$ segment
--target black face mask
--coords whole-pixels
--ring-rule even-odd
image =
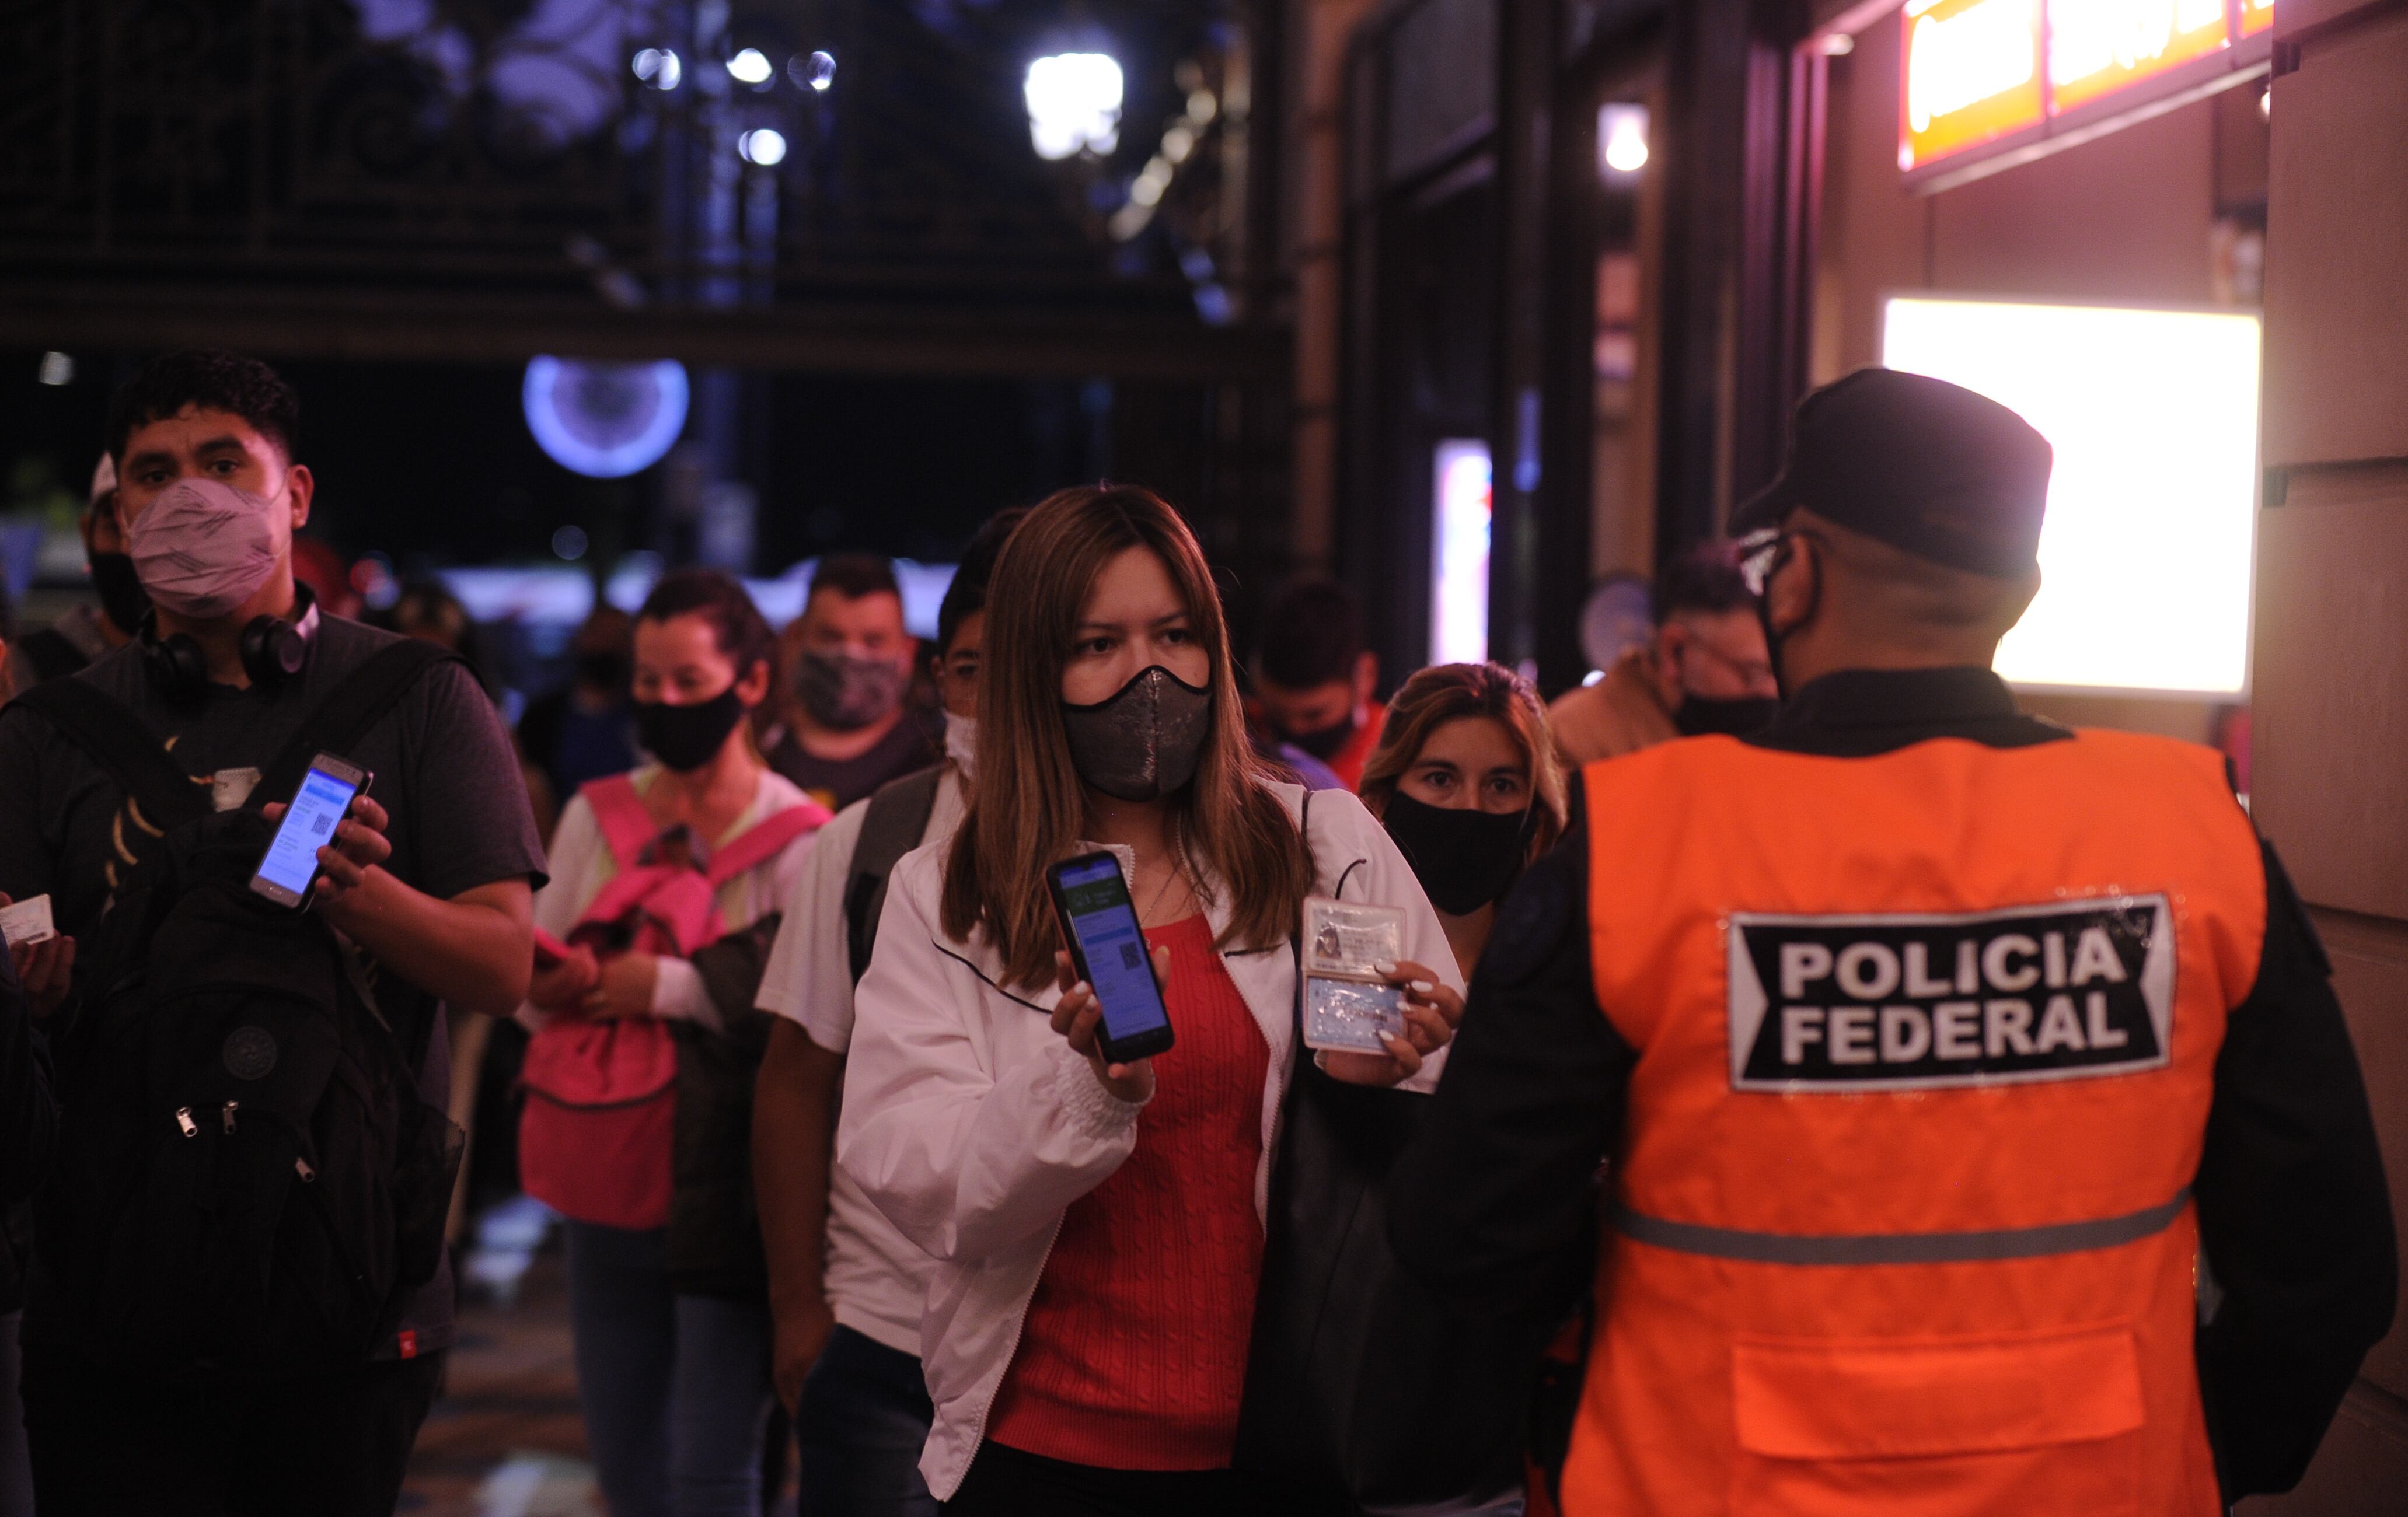
[[[631,678],[631,661],[625,654],[610,651],[579,652],[574,663],[575,679],[582,684],[609,691],[615,695],[624,695]]]
[[[1779,555],[1765,576],[1766,591],[1756,598],[1756,613],[1766,640],[1768,658],[1783,700],[1794,693],[1783,667],[1782,650],[1786,640],[1809,623],[1819,608],[1821,584],[1818,565],[1806,614],[1787,629],[1776,630],[1771,618],[1770,587],[1771,580],[1791,556],[1786,540],[1780,545]]]
[[[636,725],[640,745],[672,771],[688,772],[702,766],[717,754],[746,710],[733,685],[714,699],[695,704],[674,706],[654,702],[635,702]]]
[[[1210,688],[1190,686],[1158,665],[1140,671],[1106,701],[1085,706],[1063,703],[1062,713],[1072,763],[1082,780],[1108,795],[1130,802],[1153,801],[1180,789],[1192,781],[1212,723],[1212,702]]]
[[[1672,714],[1675,726],[1683,736],[1725,735],[1742,737],[1755,735],[1771,724],[1781,703],[1774,697],[1711,698],[1684,692],[1681,702]]]
[[[123,552],[92,552],[88,558],[93,582],[104,614],[120,631],[131,634],[137,632],[150,609],[150,598],[141,583],[130,555]]]
[[[1532,810],[1496,814],[1484,810],[1432,807],[1399,792],[1390,795],[1382,813],[1385,828],[1416,874],[1432,906],[1451,916],[1467,916],[1502,897],[1521,872],[1526,860]]]
[[[1340,752],[1358,730],[1358,722],[1352,711],[1337,723],[1306,732],[1283,734],[1284,740],[1325,763]]]

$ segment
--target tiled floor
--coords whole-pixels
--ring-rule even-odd
[[[607,1517],[585,1456],[584,1432],[578,1412],[562,1265],[557,1246],[534,1257],[510,1305],[502,1307],[490,1293],[472,1292],[463,1297],[460,1338],[452,1355],[447,1389],[419,1437],[399,1513],[411,1517]]]

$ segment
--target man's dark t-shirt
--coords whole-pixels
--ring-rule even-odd
[[[834,812],[869,795],[889,780],[924,767],[943,755],[941,717],[907,706],[900,720],[880,741],[859,755],[846,760],[827,760],[809,753],[791,732],[767,757],[771,767]]]
[[[390,813],[390,873],[438,900],[509,878],[542,880],[544,857],[510,743],[488,698],[466,667],[449,663],[430,670],[346,757],[373,772],[370,794]],[[132,864],[121,843],[133,846],[143,834],[122,816],[126,804],[112,780],[46,720],[30,712],[0,710],[0,891],[19,900],[48,893],[60,932],[88,938]],[[219,776],[268,766],[322,700],[394,636],[343,619],[322,616],[302,673],[280,691],[212,685],[198,705],[175,706],[149,680],[138,644],[116,651],[79,674],[143,719],[198,788],[210,791]],[[439,1109],[449,1104],[449,1043],[442,1004],[384,974],[380,999],[408,1046],[425,1045],[419,1081],[423,1096]],[[379,1343],[377,1358],[434,1352],[449,1343],[452,1329],[452,1282],[447,1262]],[[38,1253],[26,1330],[29,1340],[43,1334]]]

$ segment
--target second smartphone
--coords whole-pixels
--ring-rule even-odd
[[[1100,1006],[1100,1042],[1106,1062],[1124,1065],[1172,1048],[1174,1036],[1140,921],[1118,862],[1112,854],[1099,852],[1058,863],[1047,871],[1047,882],[1056,917],[1079,976],[1091,986]]]

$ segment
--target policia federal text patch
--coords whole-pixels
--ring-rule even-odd
[[[2157,894],[2063,902],[1970,914],[1786,916],[1735,912],[1728,920],[1728,1021],[1733,1089],[1742,1091],[1825,1092],[1924,1089],[2129,1073],[2166,1065],[2172,1034],[2174,955],[2170,901]]]

